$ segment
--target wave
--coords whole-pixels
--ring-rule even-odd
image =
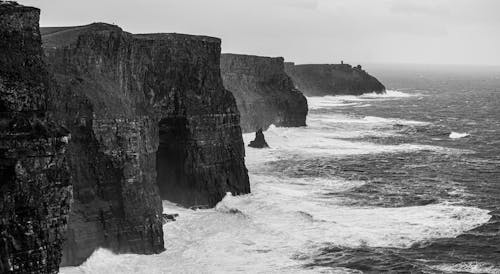
[[[422,126],[432,124],[428,122],[409,120],[408,120],[393,118],[386,118],[370,116],[367,116],[362,119],[370,123],[379,123],[383,124],[400,125],[418,125]]]
[[[213,209],[192,210],[181,208],[169,203],[164,204],[164,211],[180,213],[178,219],[163,226],[166,252],[155,255],[116,254],[104,249],[97,250],[85,263],[78,267],[62,268],[61,273],[71,274],[82,273],[172,273],[176,272],[193,273],[238,272],[267,273],[316,273],[318,269],[303,269],[304,261],[296,260],[297,254],[312,253],[325,243],[334,243],[338,246],[353,247],[386,247],[407,248],[418,242],[424,242],[437,238],[455,237],[463,233],[487,222],[490,218],[488,211],[476,208],[443,204],[396,208],[364,207],[354,207],[344,206],[334,197],[325,198],[322,194],[329,191],[346,189],[361,184],[333,178],[296,178],[250,174],[252,194],[241,196],[228,195]],[[339,269],[325,269],[342,273]]]
[[[365,98],[369,99],[376,98],[404,98],[416,96],[420,96],[422,94],[415,94],[405,93],[400,91],[394,90],[386,90],[386,92],[381,94],[377,93],[369,93],[358,96],[361,98]]]
[[[307,97],[309,109],[313,110],[320,109],[329,108],[348,107],[350,106],[359,107],[368,101],[394,100],[399,99],[417,96],[421,96],[421,94],[415,93],[410,94],[395,90],[387,90],[385,94],[370,93],[357,96],[353,95],[339,95],[335,96],[329,95],[321,97]]]
[[[441,271],[445,273],[458,273],[456,272],[465,273],[477,273],[496,274],[500,274],[500,267],[488,263],[476,262],[464,262],[466,263],[452,264],[443,264],[432,267],[437,270]]]
[[[454,139],[458,139],[466,137],[470,136],[469,135],[468,133],[461,133],[455,132],[451,132],[449,136],[449,138]]]
[[[348,248],[370,247],[407,248],[439,238],[453,238],[488,222],[491,217],[488,210],[445,203],[403,207],[379,207],[371,206],[357,207],[345,202],[344,192],[363,186],[366,182],[360,179],[350,180],[334,177],[337,173],[330,173],[329,177],[289,177],[286,172],[274,172],[266,169],[268,161],[306,159],[310,158],[380,153],[393,153],[425,150],[442,153],[460,153],[464,151],[436,146],[413,144],[386,145],[352,139],[369,136],[384,137],[398,134],[393,128],[402,125],[411,127],[426,126],[426,122],[370,116],[359,117],[339,114],[309,114],[308,127],[294,128],[279,128],[272,125],[264,134],[271,148],[264,150],[246,148],[246,164],[249,171],[252,193],[244,196],[234,196],[228,193],[214,209],[189,210],[167,202],[163,203],[164,212],[180,214],[176,221],[163,225],[166,251],[156,255],[115,254],[105,249],[99,249],[80,267],[61,268],[61,273],[172,273],[176,272],[193,273],[237,272],[268,273],[317,273],[320,268],[308,269],[303,267],[305,261],[295,259],[302,254],[313,254],[326,243]],[[362,106],[363,101],[414,96],[396,91],[389,91],[386,95],[370,94],[353,98],[354,102],[331,96],[312,99],[312,107]],[[480,273],[499,273],[494,266],[478,263],[463,263],[465,264],[435,266],[440,271],[466,271]],[[323,267],[321,271],[332,273],[346,273],[349,269]],[[245,144],[254,139],[254,132],[243,136]]]
[[[294,157],[321,157],[334,156],[341,157],[355,155],[380,154],[420,151],[428,151],[445,154],[454,154],[467,153],[468,151],[458,149],[429,145],[407,143],[401,144],[381,144],[360,140],[361,141],[351,140],[354,138],[361,138],[369,136],[382,137],[397,135],[399,131],[391,128],[394,123],[418,124],[420,122],[414,121],[389,121],[382,118],[369,117],[356,120],[349,120],[342,125],[331,125],[325,130],[326,123],[333,123],[336,121],[320,120],[310,124],[312,126],[300,128],[289,128],[271,127],[265,133],[266,142],[270,145],[270,149],[264,151],[259,149],[247,148],[246,153],[247,164],[250,168],[254,166],[258,166],[264,162],[275,161],[279,159]],[[377,120],[384,125],[392,125],[385,131],[376,130],[377,124],[372,121]],[[254,139],[254,134],[250,133],[243,135],[244,142],[247,144]],[[357,121],[352,123],[348,121]]]
[[[235,198],[232,194],[231,192],[227,192],[223,200],[216,205],[215,210],[219,212],[238,215],[245,217],[245,215],[243,212],[236,208],[229,206],[230,202],[227,202]]]
[[[329,108],[336,108],[341,107],[356,106],[360,104],[357,102],[347,102],[346,98],[343,96],[326,96],[324,97],[307,97],[308,105],[309,109],[311,110]],[[354,95],[353,98],[355,98]]]

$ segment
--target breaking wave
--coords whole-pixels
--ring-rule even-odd
[[[466,137],[470,136],[469,135],[468,133],[463,133],[451,132],[449,136],[449,138],[454,139],[458,139]]]
[[[420,94],[415,94],[405,93],[400,91],[394,90],[387,90],[385,94],[370,93],[357,96],[351,95],[328,96],[318,97],[307,97],[309,108],[312,110],[328,108],[339,107],[366,107],[371,106],[370,104],[366,105],[366,101],[370,101],[393,100],[417,96],[423,96]]]
[[[435,269],[441,271],[445,273],[472,273],[495,274],[500,274],[500,267],[491,264],[478,262],[464,262],[466,263],[452,264],[445,264],[434,266]]]
[[[319,248],[329,244],[347,248],[386,248],[407,249],[417,244],[444,238],[453,238],[484,224],[491,218],[489,211],[474,207],[458,205],[447,201],[431,204],[398,207],[356,206],[346,202],[346,198],[341,194],[366,185],[367,180],[345,179],[335,175],[321,176],[295,176],[267,169],[272,161],[303,161],[305,168],[310,159],[317,157],[340,157],[372,154],[379,155],[423,151],[445,155],[462,152],[461,150],[415,143],[383,144],[373,142],[363,138],[372,137],[390,137],[398,134],[394,127],[400,125],[415,127],[426,127],[429,123],[418,121],[370,116],[353,116],[335,113],[312,113],[308,117],[308,126],[300,128],[279,128],[272,126],[264,133],[271,148],[263,150],[248,148],[246,152],[246,163],[249,171],[252,193],[244,196],[234,196],[229,193],[214,209],[189,210],[164,201],[164,213],[179,213],[177,220],[163,225],[166,252],[155,255],[114,254],[104,249],[98,249],[82,266],[62,268],[60,273],[214,273],[218,272],[243,273],[316,273],[320,271],[331,273],[361,273],[356,270],[340,267],[320,267],[309,269],[304,267],[304,260],[296,259],[305,254],[315,254]],[[347,96],[308,98],[311,108],[333,108],[362,103],[367,100],[402,98],[414,96],[396,91],[388,91],[386,95],[370,94],[344,100]],[[478,263],[465,263],[454,265],[435,265],[436,270],[447,272],[464,271],[475,273],[500,273],[494,266]],[[251,134],[244,134],[244,140],[247,145],[255,136]]]

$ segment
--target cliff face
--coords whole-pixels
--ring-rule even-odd
[[[222,54],[221,59],[221,71],[225,87],[232,92],[236,100],[241,116],[241,127],[244,132],[254,132],[261,128],[265,129],[274,123],[277,126],[288,127],[305,126],[308,109],[306,99],[301,92],[295,89],[293,82],[284,70],[284,63],[283,58],[276,58],[230,54]]]
[[[72,142],[69,149],[74,188],[74,200],[69,223],[68,240],[64,250],[63,265],[80,264],[98,246],[107,247],[117,252],[154,253],[163,250],[161,198],[189,206],[197,205],[214,206],[229,191],[236,195],[250,192],[247,171],[244,164],[244,150],[236,105],[233,96],[223,88],[219,67],[220,40],[214,38],[174,34],[133,35],[109,24],[93,24],[89,26],[42,29],[45,53],[60,86],[52,101],[59,107],[58,117],[64,121],[72,133]]]
[[[70,178],[65,153],[69,137],[67,132],[51,119],[48,103],[50,79],[42,59],[41,37],[38,24],[40,11],[34,8],[26,7],[9,2],[0,2],[0,219],[0,273],[50,273],[57,272],[60,260],[62,243],[71,201],[71,193]]]
[[[285,66],[286,73],[292,78],[297,88],[301,90],[307,96],[343,95],[360,95],[366,93],[385,93],[385,87],[374,77],[370,75],[359,67],[353,67],[347,64],[338,64],[330,65],[324,64],[296,65],[293,63],[286,63]]]

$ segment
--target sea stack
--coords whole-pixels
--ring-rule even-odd
[[[70,173],[68,168],[66,152],[70,134],[51,117],[48,101],[51,81],[43,60],[39,27],[39,9],[22,6],[10,1],[6,2],[0,1],[0,180],[0,273],[54,273],[58,271],[63,240],[70,208],[71,198]]]
[[[359,65],[355,67],[348,64],[317,64],[296,65],[288,61],[285,65],[286,73],[291,77],[297,88],[301,90],[306,96],[346,95],[360,95],[366,93],[385,93],[386,87],[374,77],[370,75]]]
[[[244,162],[244,148],[235,99],[231,93],[224,88],[220,74],[220,40],[216,38],[178,34],[131,34],[114,25],[95,23],[87,26],[48,28],[42,29],[45,54],[59,87],[51,101],[60,107],[57,116],[71,131],[70,157],[74,191],[74,203],[69,221],[68,238],[64,250],[63,266],[81,264],[97,247],[105,247],[119,253],[134,253],[147,254],[163,251],[162,211],[161,198],[186,206],[215,206],[228,191],[235,195],[248,193],[250,189],[247,171]]]
[[[269,146],[265,140],[264,135],[262,129],[260,129],[256,132],[255,137],[255,139],[249,143],[248,147],[259,148],[268,148]]]
[[[280,57],[276,58],[234,54],[222,54],[221,59],[221,72],[225,87],[232,92],[236,100],[239,111],[241,115],[241,125],[243,132],[254,132],[261,128],[266,129],[272,124],[283,127],[298,127],[306,125],[306,118],[308,111],[307,100],[300,91],[296,89],[290,77],[285,73],[284,66],[284,59]]]

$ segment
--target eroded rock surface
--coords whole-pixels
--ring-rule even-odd
[[[70,151],[75,201],[71,212],[67,243],[64,250],[64,265],[80,264],[96,247],[104,246],[117,252],[156,253],[163,250],[161,198],[187,206],[214,206],[226,193],[241,194],[250,192],[247,172],[244,162],[244,151],[236,103],[231,93],[224,89],[220,75],[220,40],[215,38],[177,34],[152,34],[132,35],[113,25],[98,23],[79,27],[46,28],[42,29],[45,53],[60,86],[52,101],[61,108],[58,117],[64,121],[72,133]]]
[[[243,132],[254,132],[261,128],[266,129],[272,124],[284,127],[297,127],[306,125],[306,118],[308,111],[307,101],[300,91],[295,88],[293,83],[289,76],[284,72],[284,61],[282,57],[277,58],[231,54],[222,54],[221,59],[221,71],[225,87],[232,92],[235,98],[241,115],[241,125]]]
[[[268,148],[269,146],[265,140],[265,138],[262,129],[260,129],[256,132],[255,137],[255,139],[249,143],[248,147],[259,148]]]
[[[12,2],[0,2],[0,273],[54,273],[58,270],[61,254],[61,249],[66,228],[71,199],[70,175],[66,159],[66,150],[70,134],[51,118],[49,104],[48,105],[50,79],[43,60],[39,27],[39,9],[22,6]]]
[[[317,64],[297,65],[287,62],[285,66],[286,73],[291,77],[297,88],[301,90],[306,96],[346,95],[360,95],[366,93],[385,93],[385,86],[379,82],[376,78],[370,75],[359,66],[353,67],[348,64]]]

